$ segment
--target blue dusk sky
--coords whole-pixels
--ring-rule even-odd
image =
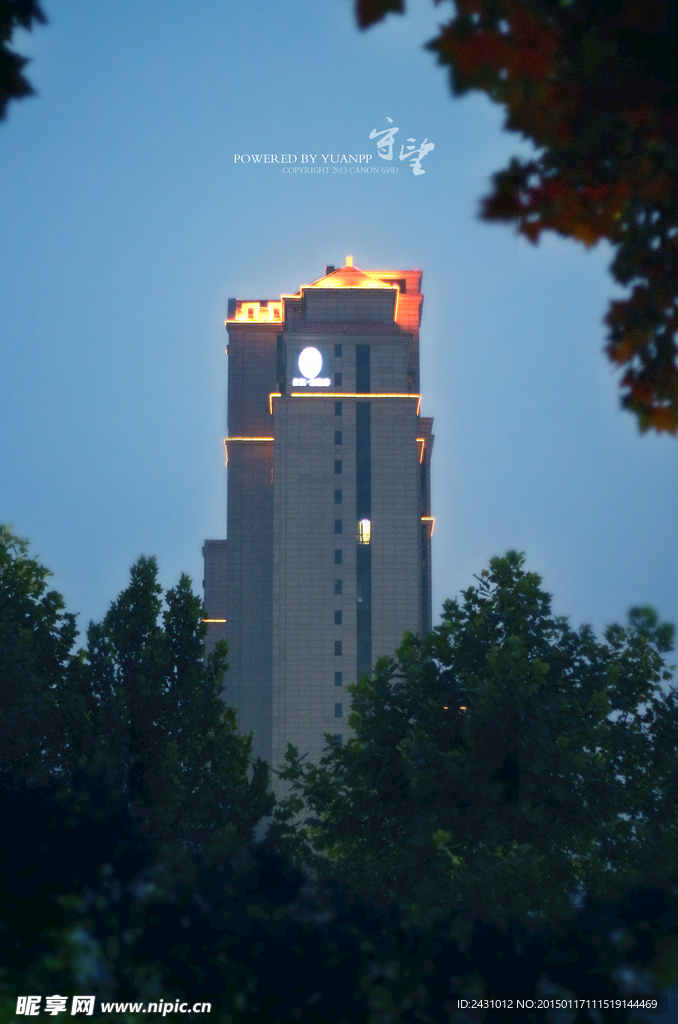
[[[481,95],[452,99],[446,72],[424,48],[447,9],[421,0],[364,33],[357,29],[350,0],[249,0],[43,0],[49,24],[15,38],[38,96],[12,104],[0,131],[1,326],[0,401],[0,518],[29,539],[82,626],[104,614],[139,554],[157,554],[165,587],[186,570],[200,589],[203,539],[225,537],[226,336],[223,325],[228,298],[275,298],[321,276],[326,263],[341,264],[350,253],[358,267],[423,269],[422,413],[434,417],[434,609],[468,585],[493,554],[520,548],[554,597],[556,611],[601,629],[636,604],[653,604],[668,621],[678,622],[678,440],[639,432],[633,418],[620,410],[617,377],[604,354],[603,315],[616,290],[607,272],[612,253],[551,237],[531,248],[511,228],[479,222],[476,213],[490,176],[526,143],[502,131],[502,112]],[[235,153],[297,154],[372,154],[374,163],[398,173],[287,175],[275,164],[236,163]],[[435,143],[418,176],[397,156],[406,138]],[[389,126],[399,127],[393,162],[380,160],[369,131]]]

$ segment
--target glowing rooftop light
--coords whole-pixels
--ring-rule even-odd
[[[271,301],[263,304],[257,301],[244,301],[239,304],[234,317],[235,321],[250,321],[261,322],[282,321],[282,301],[275,302]],[[230,321],[226,318],[225,323]]]

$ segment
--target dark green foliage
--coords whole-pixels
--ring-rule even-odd
[[[360,1007],[359,970],[363,955],[357,947],[366,927],[360,912],[349,927],[330,926],[333,916],[324,891],[308,884],[273,855],[262,852],[253,860],[244,853],[232,861],[209,866],[201,860],[184,861],[179,875],[152,863],[140,843],[135,823],[126,810],[113,809],[104,817],[89,805],[79,813],[68,812],[36,790],[24,801],[2,799],[2,818],[14,841],[1,852],[0,992],[13,1009],[17,993],[92,992],[104,1000],[149,1000],[182,998],[212,1002],[216,1010],[230,1012],[232,1020],[251,1020],[261,1012],[270,1022],[294,1019],[293,1008],[300,1005],[305,1020],[320,1021],[328,1006],[345,1008],[336,1019],[353,1022]]]
[[[36,788],[23,792],[1,787],[0,802],[5,840],[0,851],[0,950],[0,992],[5,993],[15,977],[22,977],[26,990],[38,983],[30,967],[55,952],[55,936],[62,943],[67,937],[59,932],[68,921],[69,894],[93,893],[105,888],[107,878],[132,879],[154,863],[154,855],[145,840],[133,826],[128,810],[122,801],[112,801],[109,794],[100,793],[88,798],[77,808],[67,808],[55,799],[51,790]]]
[[[215,841],[236,846],[248,842],[258,821],[273,805],[268,791],[268,770],[257,760],[251,781],[246,778],[251,759],[251,738],[237,736],[235,711],[224,706],[220,693],[226,662],[226,646],[223,642],[204,662],[205,625],[202,621],[202,606],[186,576],[165,595],[166,607],[161,616],[162,601],[155,560],[141,558],[132,569],[130,586],[116,599],[101,625],[90,625],[84,679],[90,700],[88,740],[95,736],[95,745],[85,761],[88,772],[107,772],[107,781],[127,797],[133,813],[140,816],[148,833],[163,841],[184,842],[202,847]]]
[[[72,709],[67,704],[68,683],[77,669],[78,659],[73,657],[72,650],[77,633],[74,616],[64,612],[64,601],[59,593],[47,590],[47,581],[51,573],[29,556],[27,543],[13,536],[8,527],[0,526],[0,765],[8,778],[16,781],[17,785],[45,785],[60,772],[64,725]]]
[[[503,924],[512,917],[527,921],[565,916],[583,897],[614,898],[630,876],[678,874],[678,707],[663,656],[672,646],[673,630],[648,609],[633,609],[627,627],[610,626],[601,643],[587,625],[576,631],[554,614],[538,575],[523,570],[523,556],[513,553],[494,559],[460,601],[446,601],[442,624],[423,640],[407,634],[395,660],[380,659],[372,679],[362,678],[353,689],[351,725],[356,735],[342,748],[333,742],[320,765],[306,765],[292,747],[281,775],[293,783],[293,795],[276,813],[272,839],[319,871],[335,873],[358,893],[384,907],[395,900],[408,914],[426,919],[454,912]],[[292,824],[305,807],[312,813],[301,825]]]
[[[90,993],[98,997],[95,1020],[122,1020],[122,1013],[103,1014],[100,1002],[206,1001],[212,1004],[209,1019],[231,1024],[301,1021],[305,1024],[432,1024],[469,1019],[453,1013],[455,996],[619,995],[622,989],[653,992],[678,980],[678,897],[664,885],[627,892],[619,902],[591,906],[567,925],[534,927],[512,923],[507,930],[447,918],[434,928],[400,928],[396,919],[376,915],[335,888],[308,882],[267,851],[209,866],[197,859],[176,877],[151,862],[125,809],[110,808],[107,815],[90,806],[72,814],[35,790],[24,803],[0,793],[0,814],[11,841],[0,852],[0,1016],[11,1020],[18,994]],[[627,1015],[602,1012],[599,1017],[583,1015],[579,1020],[626,1021]],[[515,1015],[522,1024],[547,1021],[544,1013]],[[157,1014],[127,1016],[127,1020],[158,1019]]]
[[[0,0],[0,119],[5,119],[8,100],[33,95],[33,89],[23,74],[23,69],[29,60],[12,51],[8,45],[11,41],[15,29],[19,27],[31,31],[34,22],[45,23],[46,19],[37,0]]]
[[[172,844],[176,850],[198,849],[218,855],[248,843],[259,820],[272,809],[268,770],[262,761],[251,764],[251,738],[237,735],[236,712],[225,707],[220,695],[228,650],[223,642],[205,661],[203,610],[186,575],[163,596],[154,559],[142,558],[132,567],[130,582],[100,624],[89,624],[87,650],[73,653],[76,632],[74,616],[63,613],[63,600],[57,592],[45,592],[49,572],[28,556],[27,546],[3,527],[0,537],[0,763],[7,782],[19,789],[49,785],[72,805],[94,792],[108,792],[112,801],[123,800],[145,835],[157,844]]]

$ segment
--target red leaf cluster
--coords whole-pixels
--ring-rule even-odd
[[[536,154],[531,160],[515,160],[494,176],[492,193],[482,202],[484,219],[510,221],[534,244],[544,230],[551,230],[589,246],[604,238],[616,249],[611,269],[616,280],[629,289],[629,298],[612,303],[606,321],[609,328],[607,353],[622,370],[622,404],[636,414],[641,428],[678,433],[678,356],[676,307],[678,289],[678,0],[455,0],[455,14],[428,46],[449,69],[454,94],[480,89],[506,108],[506,128],[534,142]],[[369,0],[372,10],[394,10],[393,0]]]

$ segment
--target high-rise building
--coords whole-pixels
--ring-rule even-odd
[[[277,300],[228,300],[228,493],[227,540],[205,542],[205,603],[213,637],[225,629],[230,651],[224,698],[238,710],[240,731],[254,731],[254,752],[276,767],[282,760],[289,741],[317,762],[326,744],[325,733],[347,738],[349,699],[346,687],[371,670],[377,657],[394,653],[407,629],[421,634],[431,627],[431,554],[430,464],[433,420],[420,416],[419,329],[422,309],[421,274],[418,270],[364,271],[353,266],[350,256],[343,268],[326,267],[321,279]]]

